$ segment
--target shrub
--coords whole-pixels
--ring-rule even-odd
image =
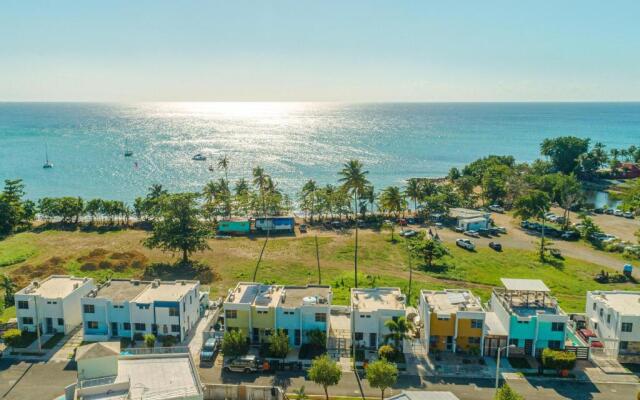
[[[289,351],[289,339],[287,335],[280,329],[276,334],[271,336],[269,347],[269,353],[272,357],[281,358],[285,358]]]
[[[324,331],[317,329],[313,329],[315,330],[308,331],[307,334],[308,341],[311,345],[320,347],[325,348],[327,339],[326,334]]]
[[[524,400],[524,397],[517,393],[512,389],[511,389],[509,385],[505,383],[502,387],[498,389],[495,396],[495,400]]]
[[[136,341],[143,340],[144,338],[143,334],[139,332],[134,334],[134,341]]]
[[[151,334],[145,334],[144,337],[144,341],[146,346],[150,348],[154,347],[155,345],[156,338],[155,335]]]
[[[3,333],[2,338],[3,342],[9,347],[14,347],[20,344],[21,342],[22,332],[18,329],[9,329]]]
[[[307,372],[308,379],[323,387],[325,394],[325,398],[329,400],[328,389],[329,386],[337,385],[341,378],[342,374],[340,366],[328,356],[324,355],[313,360],[311,366]]]
[[[225,356],[235,357],[247,354],[249,349],[249,345],[248,340],[241,332],[237,331],[226,331],[223,337],[222,346],[222,351]]]
[[[575,366],[576,360],[576,355],[573,353],[565,351],[560,351],[549,349],[544,349],[542,354],[542,358],[543,366],[547,368],[559,370],[571,370]]]
[[[392,346],[388,345],[382,345],[378,350],[378,356],[382,359],[389,361],[394,359],[395,355],[395,350]]]
[[[160,338],[161,342],[163,347],[171,347],[175,345],[177,341],[177,339],[175,336],[169,335],[165,335]]]

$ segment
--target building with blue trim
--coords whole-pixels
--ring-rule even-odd
[[[157,336],[174,336],[180,341],[184,340],[196,324],[200,317],[200,285],[198,281],[164,281],[156,280],[149,282],[134,280],[119,280],[115,279],[107,282],[81,299],[81,305],[84,335],[85,340],[106,340],[113,337],[122,337],[134,339],[136,335],[151,333]]]

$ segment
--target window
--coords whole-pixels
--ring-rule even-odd
[[[481,319],[472,319],[471,322],[471,328],[478,329],[482,329],[483,327],[483,320]]]
[[[145,309],[145,310],[150,308],[150,304],[136,304],[139,309]]]
[[[315,322],[326,322],[326,313],[315,313]]]
[[[626,341],[620,341],[620,350],[627,350],[628,348],[628,342]]]
[[[99,326],[97,321],[87,321],[87,328],[90,329],[98,329],[98,325]]]
[[[633,330],[633,323],[623,322],[621,325],[621,331],[624,332],[632,332]]]
[[[559,350],[561,347],[561,341],[555,340],[552,340],[548,341],[548,348],[556,350]]]
[[[123,322],[123,330],[128,331],[132,330],[131,329],[131,324],[129,322],[125,322],[124,324]]]
[[[530,322],[528,321],[518,320],[518,324],[527,324]]]
[[[186,304],[184,301],[182,305],[183,305],[183,312],[186,312]]]
[[[468,340],[469,345],[480,345],[481,341],[481,338],[479,337],[469,337]]]
[[[599,312],[600,317],[602,318],[603,316],[603,309],[600,309]]]
[[[607,317],[607,324],[610,324],[611,320],[611,314],[608,314]]]
[[[519,340],[517,339],[510,339],[509,341],[509,345],[511,345],[518,346],[519,344]]]
[[[271,336],[272,334],[272,330],[270,329],[265,329],[264,332],[264,336]]]
[[[114,304],[113,307],[115,309],[123,309],[124,307],[124,305],[120,305]]]
[[[180,331],[180,326],[178,325],[171,325],[171,331],[174,333],[179,333]]]
[[[145,331],[146,329],[146,324],[144,323],[135,323],[134,326],[135,330],[138,331]]]
[[[18,309],[29,309],[29,305],[28,301],[23,300],[19,300],[21,301],[18,301]]]
[[[31,317],[23,317],[22,319],[22,323],[26,325],[32,325],[33,323],[33,318]]]
[[[264,310],[259,310],[258,309],[257,314],[262,315],[264,315],[268,314],[268,311]]]
[[[450,316],[448,315],[437,315],[437,319],[442,321],[446,321],[450,319]]]
[[[296,313],[293,311],[284,311],[284,315],[293,315]]]
[[[91,314],[95,313],[95,306],[92,304],[84,304],[83,307],[83,312],[87,314]]]
[[[172,308],[169,308],[169,316],[174,317],[180,316],[179,315],[179,308],[174,307],[170,307]]]
[[[593,308],[591,308],[595,311],[597,307],[596,303],[593,303]]]
[[[236,319],[237,317],[237,310],[226,310],[225,313],[225,317],[228,319]]]
[[[57,321],[59,326],[64,326],[64,319],[62,318],[58,318]]]
[[[563,332],[565,329],[565,324],[561,322],[553,322],[552,325],[552,331],[557,332]]]
[[[371,318],[371,315],[366,315],[366,318]]]
[[[355,339],[356,341],[363,340],[363,333],[361,332],[355,332]]]

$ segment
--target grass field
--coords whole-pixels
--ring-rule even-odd
[[[53,273],[69,273],[103,280],[109,277],[143,277],[146,266],[162,262],[162,277],[197,277],[189,271],[182,271],[166,265],[177,261],[171,254],[144,248],[140,243],[147,233],[141,231],[129,230],[116,232],[96,233],[57,231],[45,231],[38,233],[22,233],[0,242],[0,260],[17,260],[0,268],[0,273],[6,273],[12,276],[21,287],[30,281]],[[469,288],[486,300],[490,297],[491,287],[499,285],[499,277],[539,278],[544,280],[567,311],[583,311],[586,290],[598,289],[634,289],[638,285],[624,284],[597,284],[592,278],[602,267],[591,263],[569,259],[554,265],[540,263],[532,251],[508,249],[501,253],[483,247],[476,252],[469,252],[450,245],[450,254],[432,271],[426,271],[414,260],[412,303],[417,304],[417,295],[421,288]],[[261,282],[288,284],[318,283],[314,236],[273,238],[269,240],[256,279]],[[264,239],[233,238],[229,240],[210,240],[211,250],[196,254],[193,258],[209,266],[211,297],[223,296],[238,281],[251,281]],[[390,243],[389,235],[364,230],[360,234],[359,287],[398,286],[406,292],[408,288],[408,258],[402,240]],[[334,288],[334,304],[348,304],[349,289],[353,284],[353,237],[348,234],[340,235],[322,233],[318,236],[322,280],[322,284],[331,284]]]

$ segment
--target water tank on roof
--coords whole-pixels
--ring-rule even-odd
[[[316,304],[317,302],[317,297],[313,296],[307,296],[303,298],[303,304],[305,305],[309,305]]]

